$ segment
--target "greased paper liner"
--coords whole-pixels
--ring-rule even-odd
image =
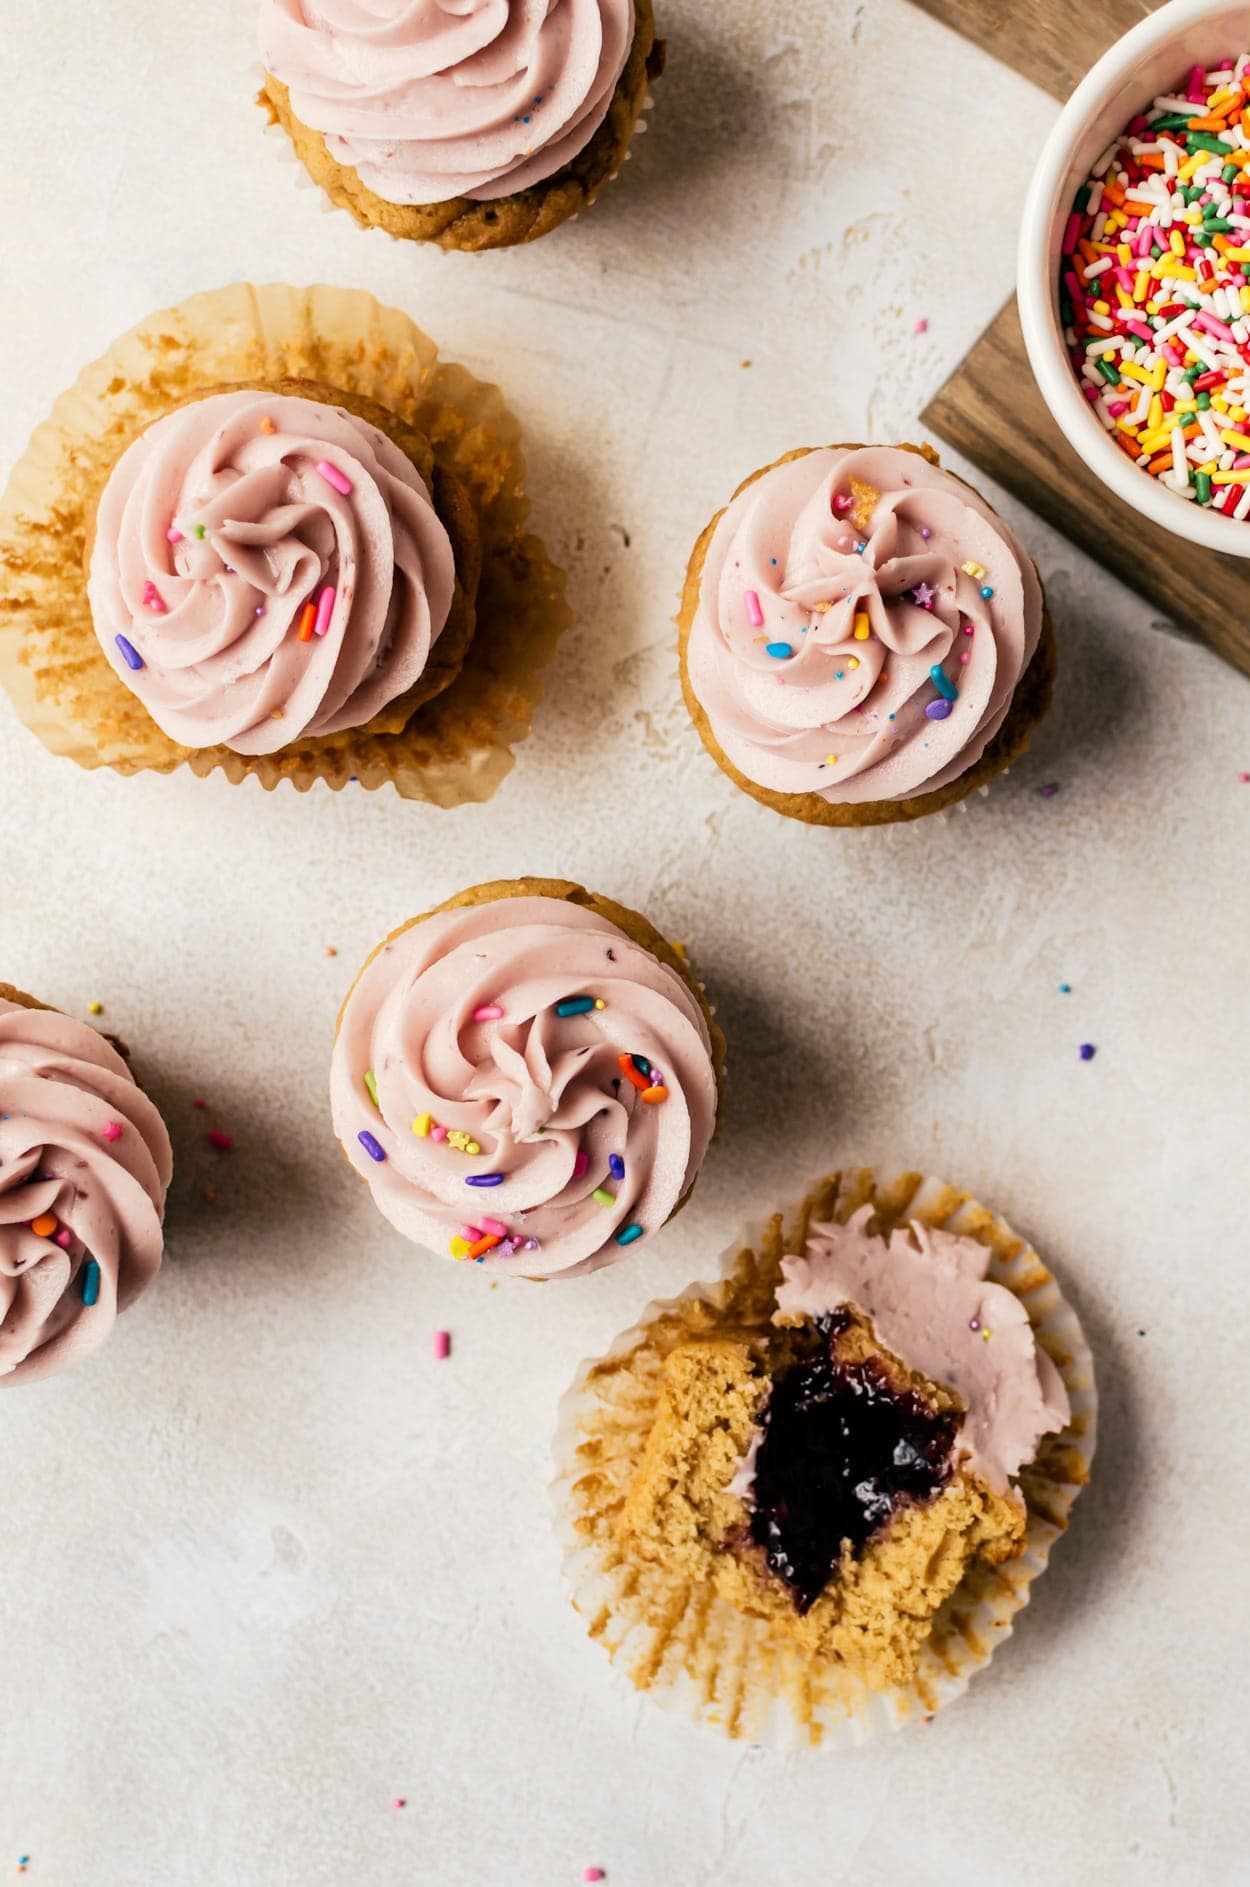
[[[1005,1223],[959,1190],[911,1172],[882,1185],[863,1169],[830,1175],[798,1207],[749,1228],[722,1258],[718,1282],[694,1285],[676,1299],[653,1303],[603,1357],[583,1364],[562,1402],[554,1448],[557,1470],[553,1491],[574,1605],[613,1660],[664,1709],[729,1736],[774,1748],[850,1746],[927,1718],[962,1691],[1010,1632],[1089,1472],[1095,1446],[1096,1398],[1092,1358],[1075,1316],[1039,1257]],[[654,1416],[665,1356],[691,1335],[768,1325],[782,1255],[803,1250],[810,1222],[841,1220],[871,1201],[882,1234],[913,1219],[975,1237],[992,1250],[989,1276],[1021,1297],[1040,1343],[1057,1364],[1071,1400],[1072,1420],[1062,1435],[1044,1438],[1036,1461],[1020,1476],[1029,1516],[1024,1555],[997,1567],[977,1565],[938,1614],[912,1684],[875,1694],[841,1665],[806,1658],[774,1621],[742,1615],[708,1585],[686,1586],[663,1566],[625,1556],[614,1529]]]
[[[200,776],[220,769],[235,783],[252,775],[268,789],[285,779],[305,791],[319,778],[337,790],[353,778],[370,790],[389,782],[405,797],[447,806],[489,799],[513,764],[513,746],[528,733],[540,689],[537,673],[550,662],[569,620],[564,575],[529,531],[519,427],[497,388],[438,358],[437,346],[405,315],[354,289],[239,284],[199,294],[138,324],[81,374],[33,435],[0,503],[0,675],[22,720],[50,749],[87,767],[108,766],[123,774],[188,766]],[[436,459],[460,478],[479,512],[484,554],[476,632],[461,671],[450,687],[418,709],[399,734],[352,730],[261,756],[241,756],[221,746],[193,751],[170,741],[113,673],[92,630],[83,565],[84,544],[99,489],[127,440],[171,406],[225,383],[310,379],[378,403],[430,441]]]

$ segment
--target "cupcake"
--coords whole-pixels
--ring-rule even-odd
[[[0,558],[10,605],[0,623],[0,672],[21,715],[55,752],[122,771],[220,768],[231,780],[392,784],[404,795],[448,805],[489,797],[512,762],[512,743],[526,732],[541,670],[567,622],[562,576],[527,531],[518,431],[496,391],[439,362],[432,344],[402,316],[348,291],[238,288],[197,297],[128,334],[65,395],[15,471],[0,512]]]
[[[149,1285],[160,1266],[163,1250],[162,1221],[173,1160],[166,1125],[129,1070],[126,1049],[80,1020],[58,1013],[8,985],[0,984],[0,1385],[28,1382],[50,1375],[94,1353],[107,1339],[119,1311],[127,1309]]]
[[[285,132],[312,179],[364,227],[380,227],[394,237],[433,241],[446,249],[483,250],[532,241],[578,213],[619,170],[645,104],[649,84],[663,69],[664,45],[656,39],[651,0],[535,0],[534,5],[480,0],[449,8],[418,0],[392,7],[387,19],[346,0],[261,0],[259,37],[265,75],[259,101]]]
[[[522,879],[476,886],[394,932],[364,964],[340,1011],[331,1067],[332,1122],[344,1151],[389,1222],[417,1244],[499,1274],[539,1278],[576,1276],[612,1262],[658,1231],[690,1194],[715,1126],[723,1076],[724,1040],[684,956],[636,912],[565,881]]]
[[[942,469],[928,447],[801,448],[751,476],[703,532],[690,559],[679,618],[682,691],[704,745],[732,780],[759,801],[807,823],[846,826],[901,822],[950,806],[986,784],[1021,754],[1050,701],[1055,664],[1054,640],[1035,567],[1012,533],[969,485]]]
[[[730,1255],[721,1284],[653,1309],[605,1358],[585,1368],[566,1402],[556,1453],[576,1604],[638,1683],[667,1705],[733,1734],[774,1742],[850,1741],[928,1714],[961,1689],[1007,1631],[1088,1473],[1094,1434],[1092,1366],[1075,1320],[1036,1254],[968,1196],[912,1174],[881,1188],[868,1173],[826,1179],[790,1219],[781,1213]]]

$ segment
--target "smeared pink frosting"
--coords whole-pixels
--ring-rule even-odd
[[[883,1238],[868,1231],[873,1208],[864,1205],[845,1223],[813,1224],[804,1256],[785,1256],[776,1300],[778,1320],[815,1319],[852,1304],[872,1321],[878,1340],[906,1365],[958,1393],[966,1407],[957,1446],[988,1485],[1000,1490],[1035,1456],[1042,1436],[1063,1429],[1071,1414],[1066,1390],[1055,1364],[1036,1341],[1023,1304],[1012,1291],[987,1279],[991,1252],[976,1239],[915,1223]]]
[[[972,490],[916,453],[897,448],[817,449],[771,469],[740,492],[720,518],[709,545],[687,651],[688,678],[721,749],[743,776],[770,790],[850,803],[905,798],[941,787],[973,766],[1001,726],[1042,633],[1042,592],[1032,563],[1014,536]],[[852,522],[852,478],[881,493],[862,532]],[[948,714],[930,672],[937,664],[958,694]],[[789,656],[769,655],[768,645],[789,645]]]
[[[96,1030],[73,1018],[0,1000],[0,1384],[36,1380],[88,1356],[106,1340],[118,1311],[126,1309],[149,1284],[161,1264],[163,1208],[173,1164],[168,1136],[158,1111],[137,1085],[122,1057]],[[58,1221],[45,1237],[31,1228],[47,1214]],[[98,1282],[87,1274],[92,1261],[98,1268]],[[89,1305],[83,1298],[98,1288],[98,1299]]]
[[[289,89],[294,112],[303,123],[322,133],[333,159],[355,170],[369,189],[388,202],[408,205],[441,203],[457,197],[491,201],[548,178],[578,155],[602,123],[628,58],[634,30],[634,0],[261,0],[260,45],[266,68]]]
[[[365,969],[346,1002],[332,1059],[331,1094],[335,1131],[382,1212],[404,1235],[445,1255],[461,1232],[487,1218],[506,1229],[508,1243],[482,1256],[487,1269],[535,1277],[590,1271],[633,1249],[616,1236],[635,1224],[648,1236],[666,1221],[696,1176],[716,1122],[717,1084],[703,1011],[682,978],[601,915],[562,898],[515,897],[441,912],[413,925],[382,948]],[[640,1057],[662,1074],[667,1100],[646,1103],[618,1065],[622,1053]],[[605,1006],[577,1016],[558,1017],[557,1003],[582,996],[601,998]],[[429,1114],[432,1128],[468,1136],[477,1155],[414,1128]],[[469,1176],[503,1173],[503,1183],[485,1188],[467,1184]],[[372,1137],[384,1160],[371,1158],[360,1133]],[[621,1178],[612,1175],[612,1155],[624,1164]],[[612,1196],[606,1205],[593,1197],[597,1188]],[[364,1075],[376,1085],[376,1107]]]
[[[208,396],[164,416],[132,443],[113,469],[98,508],[88,587],[96,633],[113,668],[170,738],[189,748],[224,745],[244,755],[273,753],[301,738],[360,727],[419,680],[447,620],[454,587],[454,552],[421,475],[384,433],[342,409],[299,397],[242,391]],[[334,592],[309,641],[298,639],[303,608]],[[119,635],[143,665],[128,659]]]

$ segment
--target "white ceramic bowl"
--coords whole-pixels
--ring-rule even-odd
[[[1250,558],[1250,520],[1236,521],[1178,496],[1123,456],[1081,394],[1064,346],[1058,307],[1059,265],[1063,233],[1077,190],[1094,162],[1138,111],[1182,80],[1194,64],[1209,66],[1250,49],[1250,4],[1233,4],[1228,0],[1171,0],[1117,41],[1092,68],[1063,109],[1042,150],[1027,199],[1020,232],[1017,297],[1029,360],[1049,409],[1070,444],[1102,482],[1137,511],[1176,535],[1226,554]]]

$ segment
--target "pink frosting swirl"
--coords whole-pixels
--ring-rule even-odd
[[[818,449],[774,467],[739,492],[718,520],[708,548],[686,653],[688,681],[726,758],[748,779],[777,793],[817,794],[836,804],[901,799],[939,788],[974,765],[1005,720],[1017,686],[1039,643],[1043,618],[1042,592],[1033,564],[1012,533],[970,488],[917,453],[899,448]]]
[[[150,1283],[161,1263],[164,1201],[173,1166],[169,1139],[159,1112],[138,1086],[121,1055],[94,1029],[73,1018],[0,999],[0,1384],[35,1380],[93,1353],[107,1338],[118,1312],[127,1308]]]
[[[665,1222],[695,1179],[714,1128],[718,1093],[708,1027],[699,1003],[681,977],[594,910],[553,896],[522,896],[437,912],[392,938],[368,963],[344,1005],[331,1066],[334,1131],[386,1217],[410,1239],[459,1258],[478,1257],[491,1268],[539,1278],[589,1271],[610,1262]]]
[[[250,755],[278,752],[298,739],[362,726],[419,680],[448,618],[455,581],[455,554],[423,480],[401,450],[381,431],[342,409],[299,397],[243,391],[211,395],[166,414],[132,443],[113,468],[98,508],[88,587],[96,633],[114,670],[170,738],[191,749],[221,744]],[[303,622],[310,603],[316,623]]]
[[[265,66],[289,90],[296,117],[322,134],[333,159],[355,170],[368,188],[387,202],[406,205],[435,204],[463,197],[489,202],[552,176],[588,144],[605,117],[628,58],[635,26],[633,0],[280,0],[261,0],[259,41]]]

